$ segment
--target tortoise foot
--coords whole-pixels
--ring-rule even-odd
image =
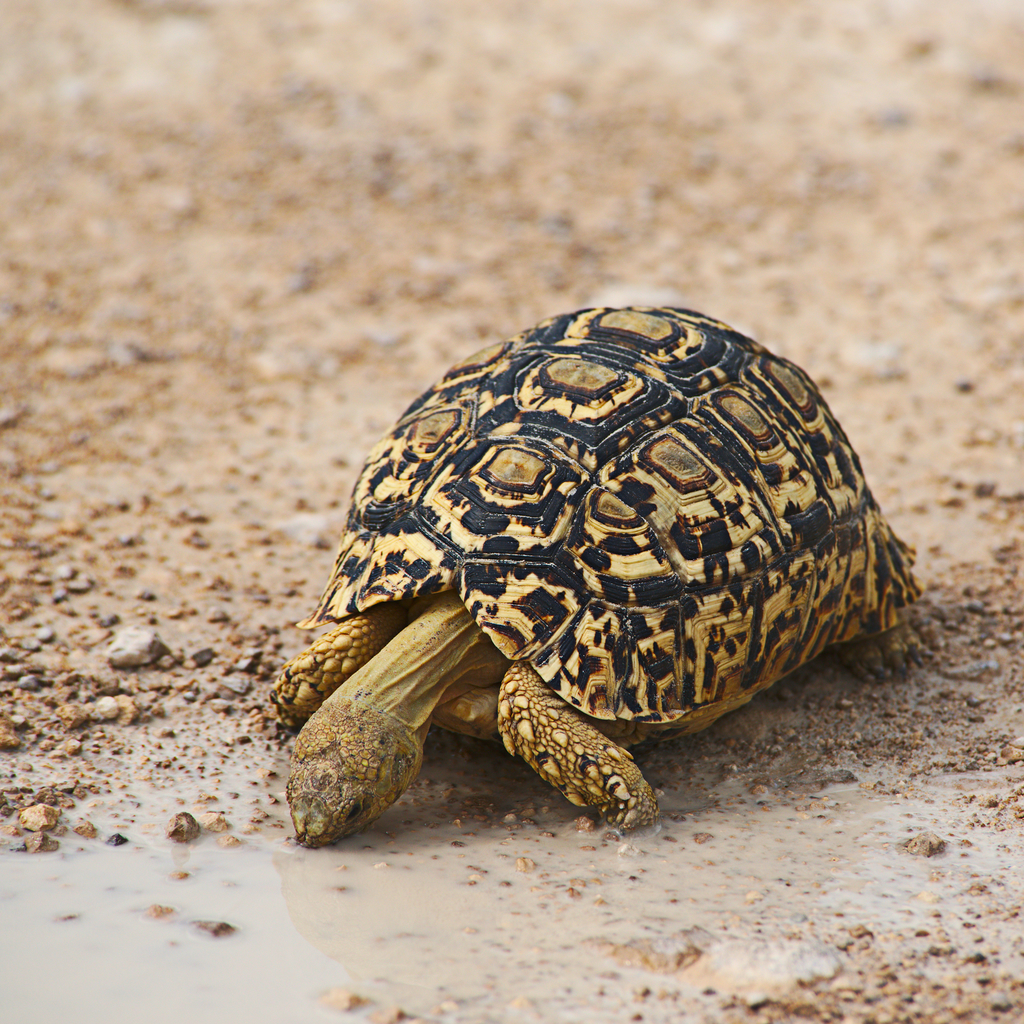
[[[657,822],[659,814],[656,796],[628,751],[603,735],[581,714],[550,689],[531,666],[519,661],[508,670],[501,685],[498,714],[499,729],[506,749],[511,753],[522,757],[539,775],[556,788],[574,805],[596,807],[609,825],[626,831]]]
[[[863,680],[882,681],[895,677],[905,678],[910,665],[921,665],[921,650],[923,645],[921,639],[905,620],[896,626],[881,633],[863,637],[837,646],[836,652],[841,662],[852,673]]]

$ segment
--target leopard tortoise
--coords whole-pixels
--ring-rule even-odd
[[[719,322],[680,308],[599,308],[559,316],[464,360],[410,406],[393,431],[372,450],[359,477],[333,573],[316,611],[301,626],[336,625],[285,666],[272,695],[281,722],[300,726],[287,791],[297,839],[308,846],[323,845],[363,829],[399,797],[418,772],[428,725],[500,740],[575,804],[596,806],[610,824],[627,829],[658,820],[656,797],[626,748],[646,739],[700,730],[833,644],[859,640],[869,659],[900,665],[909,647],[899,611],[921,593],[910,569],[914,553],[891,532],[865,482],[858,459],[818,390],[803,370]]]

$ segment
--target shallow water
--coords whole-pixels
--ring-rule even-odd
[[[977,914],[979,897],[964,894],[978,882],[1005,907],[1021,904],[1020,880],[1006,871],[1023,853],[1020,835],[971,829],[955,799],[961,789],[1006,785],[1010,770],[931,778],[910,795],[883,797],[855,782],[805,793],[771,790],[753,796],[750,783],[716,767],[660,794],[665,819],[658,829],[624,839],[602,828],[579,832],[574,813],[508,758],[474,749],[473,763],[444,750],[429,760],[415,787],[367,832],[328,849],[304,850],[290,841],[282,798],[284,769],[258,790],[270,816],[233,848],[221,848],[210,834],[183,848],[163,838],[163,825],[181,803],[166,791],[135,791],[134,822],[115,798],[88,811],[104,836],[116,826],[132,838],[119,848],[67,834],[56,854],[31,856],[6,851],[0,862],[0,914],[4,927],[4,1005],[18,1017],[67,1014],[82,1022],[108,1021],[112,1007],[128,1007],[146,1021],[220,1021],[228,1014],[264,1021],[330,1018],[338,1013],[317,1003],[322,993],[338,985],[372,1000],[352,1017],[388,1006],[447,1020],[528,1019],[541,1006],[545,1020],[619,1020],[639,987],[657,988],[663,1000],[644,1004],[644,1020],[678,1019],[680,999],[715,1006],[730,990],[728,971],[712,996],[680,977],[621,966],[593,944],[666,937],[698,925],[715,937],[786,943],[817,938],[829,943],[858,923],[885,937],[961,927]],[[978,948],[1008,971],[1024,968],[1015,922],[990,918]],[[946,838],[948,850],[934,858],[912,857],[897,844],[924,829]],[[230,922],[238,931],[215,939],[194,926],[194,920]],[[153,904],[175,908],[161,919],[146,916]]]

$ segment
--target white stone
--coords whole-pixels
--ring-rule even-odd
[[[644,856],[645,852],[640,848],[629,842],[625,842],[618,847],[617,852],[618,856],[624,858],[635,858]]]
[[[139,626],[129,626],[118,631],[112,640],[107,651],[108,663],[114,668],[135,668],[153,663],[170,651],[154,630]]]
[[[834,977],[842,967],[841,957],[834,948],[816,940],[780,940],[731,939],[710,944],[698,961],[679,975],[682,980],[703,987],[713,987],[719,991],[740,994],[750,1003],[755,1004],[766,998],[779,995],[798,985]]]
[[[117,717],[120,711],[120,708],[116,700],[110,696],[105,696],[98,699],[91,710],[94,718],[104,720],[109,720]]]

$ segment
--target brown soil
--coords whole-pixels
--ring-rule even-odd
[[[1013,0],[881,3],[671,2],[517,5],[320,2],[219,4],[202,0],[5,0],[0,17],[0,641],[0,856],[8,864],[31,839],[16,812],[38,802],[61,808],[58,865],[118,832],[164,850],[163,825],[179,805],[246,808],[246,834],[280,844],[287,744],[268,715],[267,682],[307,637],[291,626],[318,598],[361,456],[412,399],[453,362],[548,315],[595,303],[683,303],[726,321],[804,366],[818,382],[861,456],[872,489],[899,534],[915,546],[926,595],[915,614],[929,654],[905,684],[861,685],[826,655],[687,748],[669,744],[649,755],[647,775],[678,799],[675,834],[692,854],[702,813],[736,800],[799,816],[828,785],[848,785],[879,814],[910,799],[914,814],[943,817],[949,857],[988,856],[988,869],[942,876],[959,887],[930,923],[857,923],[790,893],[815,935],[844,957],[840,975],[765,999],[658,977],[642,959],[620,969],[595,946],[544,957],[559,968],[525,991],[495,982],[461,1010],[458,979],[447,982],[438,1020],[541,1013],[569,976],[591,1019],[676,1019],[685,1005],[714,1020],[938,1021],[1022,1013],[1019,929],[1024,720],[1024,121],[1024,18]],[[527,825],[572,838],[575,812],[501,755],[469,741],[438,739],[406,804],[437,822],[474,814],[478,830],[514,831],[505,816],[550,801]],[[105,655],[110,637],[126,624],[153,627],[171,652],[143,670],[112,670]],[[614,937],[600,921],[574,920],[574,933],[621,944],[646,930],[624,891]],[[754,935],[758,900],[738,901],[732,932]],[[549,936],[537,931],[513,956],[528,961]],[[436,833],[422,830],[411,848],[428,853]],[[100,835],[68,832],[82,816]],[[744,885],[759,891],[756,857]],[[456,788],[437,788],[452,763]],[[402,804],[380,839],[402,825]]]

